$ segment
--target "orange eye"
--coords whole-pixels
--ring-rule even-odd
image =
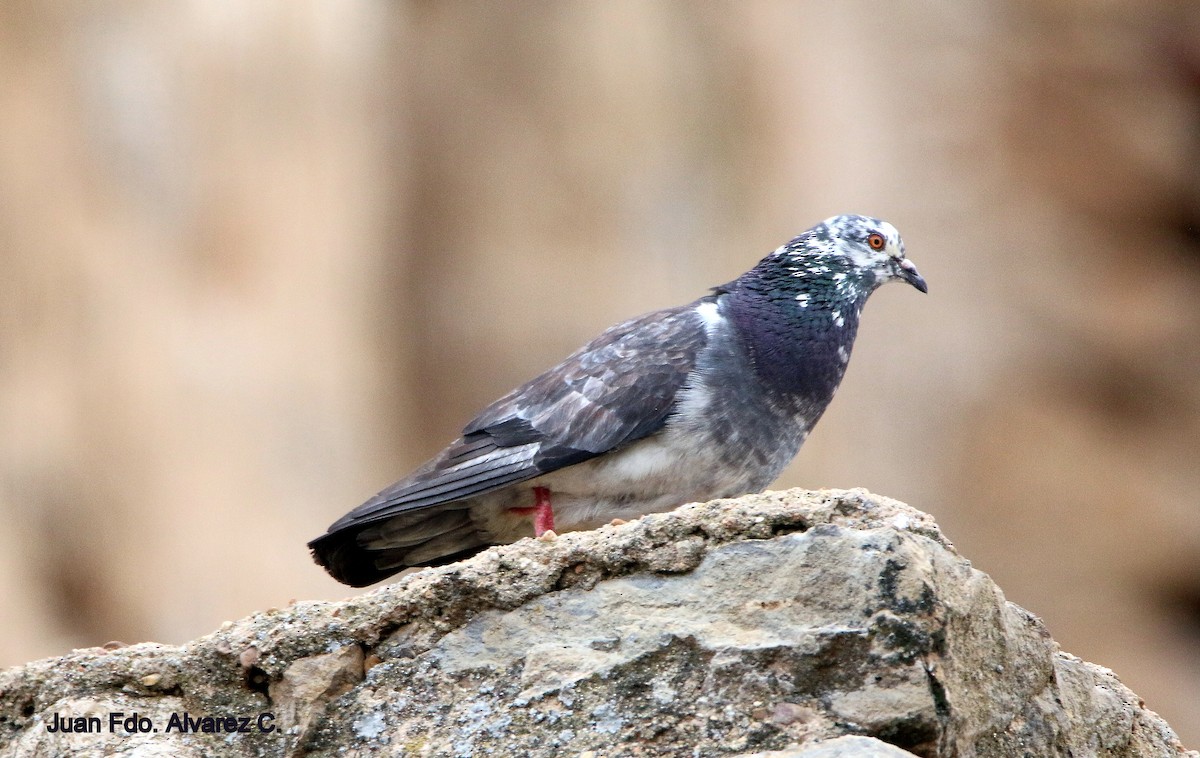
[[[886,239],[880,233],[872,233],[867,238],[867,242],[870,248],[874,250],[882,250],[886,245]]]

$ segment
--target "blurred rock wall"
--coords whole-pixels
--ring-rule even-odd
[[[302,544],[347,509],[437,451],[481,405],[556,361],[614,320],[702,295],[813,222],[838,212],[870,212],[898,224],[932,294],[888,287],[872,300],[844,389],[780,486],[867,486],[933,512],[960,548],[1078,655],[1112,667],[1191,743],[1200,740],[1200,466],[1200,14],[1190,2],[1065,2],[741,3],[110,3],[49,4],[18,0],[0,5],[0,493],[0,596],[6,610],[0,664],[112,640],[181,642],[226,619],[294,599],[349,595],[311,565]]]

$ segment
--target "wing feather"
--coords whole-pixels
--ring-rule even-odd
[[[661,428],[674,408],[675,401],[708,338],[704,325],[693,304],[650,313],[614,326],[553,368],[494,402],[465,427],[462,437],[408,477],[387,488],[332,525],[328,534],[390,518],[408,511],[433,507],[484,494],[588,459],[647,436]]]

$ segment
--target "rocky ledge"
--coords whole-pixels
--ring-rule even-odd
[[[0,673],[0,751],[6,755],[333,756],[767,756],[1197,756],[1184,750],[1171,729],[1110,671],[1060,651],[1037,617],[1005,600],[997,585],[958,554],[928,514],[862,490],[813,492],[795,490],[692,505],[618,526],[491,549],[466,562],[422,571],[345,602],[302,602],[257,614],[180,647],[152,644],[86,649]]]

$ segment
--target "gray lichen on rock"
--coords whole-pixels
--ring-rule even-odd
[[[181,647],[141,644],[113,650],[86,649],[0,673],[0,747],[14,755],[91,755],[137,748],[139,755],[485,755],[572,756],[699,755],[892,755],[896,747],[923,756],[1089,755],[1106,756],[1187,756],[1168,726],[1108,671],[1060,652],[1038,619],[1006,600],[992,581],[961,557],[927,514],[861,490],[811,492],[795,490],[687,506],[619,526],[495,548],[458,564],[425,570],[348,601],[299,603],[249,617]],[[145,716],[159,732],[64,734],[46,730],[51,719],[117,713]],[[256,718],[265,712],[276,730],[235,734],[164,731],[173,715]]]

